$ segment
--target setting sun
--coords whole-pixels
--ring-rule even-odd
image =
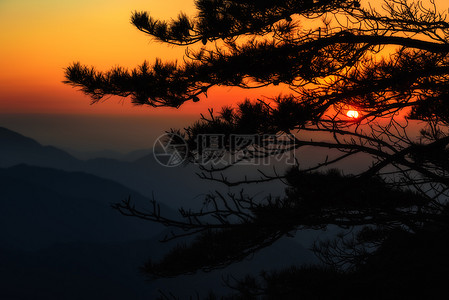
[[[346,115],[350,118],[354,118],[355,119],[359,117],[359,115],[358,111],[354,110],[351,110],[347,111]]]

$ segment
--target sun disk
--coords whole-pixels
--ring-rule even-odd
[[[354,110],[351,110],[347,111],[346,115],[350,118],[354,118],[355,119],[359,117],[359,115],[358,111]]]

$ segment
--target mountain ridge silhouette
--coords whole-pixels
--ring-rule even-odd
[[[158,259],[174,244],[162,244],[158,242],[170,231],[144,220],[123,216],[110,207],[110,203],[118,202],[129,196],[137,206],[149,204],[151,190],[158,189],[155,197],[161,205],[161,212],[170,217],[178,217],[178,213],[165,204],[159,196],[164,194],[165,198],[178,197],[177,203],[190,204],[185,202],[195,196],[205,181],[191,179],[192,168],[166,168],[157,164],[151,154],[132,162],[119,161],[114,159],[100,158],[82,161],[52,146],[43,146],[32,139],[1,127],[0,132],[0,204],[2,208],[0,212],[0,255],[4,258],[0,263],[0,284],[3,297],[14,299],[29,299],[37,296],[47,299],[150,299],[155,297],[159,288],[176,291],[180,297],[195,294],[195,290],[205,286],[218,290],[222,289],[221,270],[159,281],[148,284],[137,270],[148,259]],[[244,262],[223,271],[245,275],[248,271],[282,265],[293,262],[312,262],[312,254],[294,240],[286,239],[258,254],[254,260]],[[211,184],[207,189],[214,189]]]

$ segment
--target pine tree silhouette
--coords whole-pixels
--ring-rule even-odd
[[[433,2],[386,0],[381,9],[373,9],[368,3],[350,0],[276,0],[196,0],[197,14],[192,17],[182,14],[168,22],[155,19],[146,12],[133,12],[131,20],[135,27],[158,41],[179,46],[198,44],[201,50],[188,50],[182,64],[157,60],[152,64],[146,62],[132,70],[116,67],[105,73],[75,62],[66,69],[66,83],[79,88],[96,102],[108,95],[128,97],[137,105],[181,107],[183,103],[213,97],[210,87],[227,86],[255,89],[272,85],[285,87],[285,94],[271,99],[247,100],[236,106],[224,107],[220,113],[212,112],[181,132],[189,146],[188,159],[192,162],[205,153],[196,141],[206,134],[222,136],[222,148],[237,161],[257,157],[267,157],[308,148],[329,149],[331,155],[311,166],[296,165],[284,174],[261,172],[259,177],[236,180],[216,175],[233,166],[200,165],[202,178],[231,186],[280,180],[286,183],[286,195],[258,200],[245,194],[210,194],[205,200],[206,206],[199,211],[181,210],[182,220],[164,218],[156,204],[153,212],[145,212],[135,208],[130,198],[114,206],[122,213],[181,229],[166,239],[195,234],[192,244],[177,246],[160,262],[148,262],[142,269],[151,277],[169,277],[227,266],[301,229],[317,229],[335,225],[354,234],[315,244],[315,252],[328,267],[304,267],[262,274],[262,281],[251,277],[229,284],[236,289],[235,298],[246,299],[261,297],[283,299],[302,297],[309,299],[325,298],[390,299],[435,295],[443,290],[449,267],[446,251],[448,247],[448,201],[449,46],[449,23]],[[366,155],[372,163],[360,172],[345,176],[334,167],[359,155]],[[256,139],[236,146],[231,138],[236,135],[261,136],[267,135],[288,136],[289,141]],[[412,120],[419,120],[420,136],[412,134]],[[356,109],[360,114],[354,119],[345,115],[348,109]]]

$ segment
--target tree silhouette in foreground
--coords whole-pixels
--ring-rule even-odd
[[[213,86],[230,86],[253,89],[274,85],[284,87],[285,94],[272,98],[246,100],[238,105],[225,107],[218,113],[212,112],[182,132],[189,146],[188,159],[193,162],[205,154],[197,141],[205,134],[222,135],[225,153],[211,155],[227,155],[241,161],[309,148],[328,149],[330,154],[312,166],[296,165],[283,174],[260,172],[258,176],[235,180],[220,175],[233,165],[200,164],[202,178],[233,186],[281,180],[286,184],[286,196],[258,200],[243,193],[225,195],[219,192],[207,196],[200,211],[180,210],[183,219],[177,220],[165,218],[156,205],[152,212],[145,212],[135,208],[129,199],[115,206],[121,213],[160,223],[178,230],[166,239],[195,234],[192,244],[178,246],[158,262],[148,262],[143,269],[151,277],[169,277],[227,266],[301,229],[322,229],[334,224],[351,233],[316,244],[314,251],[328,267],[300,267],[228,283],[236,289],[235,298],[280,297],[288,298],[302,295],[306,298],[380,298],[415,297],[424,291],[428,295],[443,291],[449,269],[448,249],[449,117],[449,23],[433,2],[386,0],[380,9],[371,7],[368,2],[337,0],[267,1],[196,0],[197,15],[191,18],[183,14],[168,22],[155,19],[146,12],[135,12],[132,16],[133,25],[158,41],[179,46],[198,44],[196,50],[187,50],[182,64],[157,60],[152,64],[146,62],[132,71],[117,67],[107,72],[75,63],[66,69],[67,83],[80,88],[96,102],[110,95],[129,97],[137,105],[180,107],[185,102],[214,96],[207,92]],[[347,176],[333,168],[361,155],[369,161],[362,171]],[[269,134],[284,138],[255,140],[234,147],[231,137],[236,134],[262,137]],[[356,118],[346,117],[346,111],[354,108],[361,114]]]

